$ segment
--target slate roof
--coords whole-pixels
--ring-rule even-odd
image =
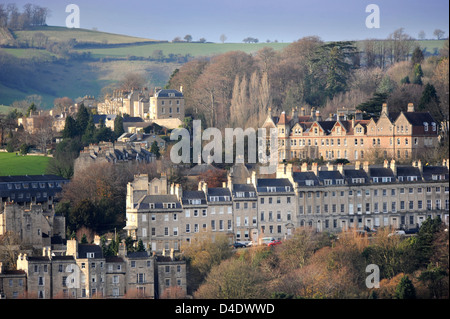
[[[181,204],[178,200],[178,199],[176,195],[148,195],[144,197],[136,204],[135,203],[135,208],[142,209],[150,209],[150,204],[154,204],[154,209],[169,209],[164,207],[163,203],[175,203],[175,208],[169,208],[172,209],[181,209]]]
[[[323,128],[326,134],[330,134],[332,129],[334,126],[336,122],[337,121],[318,121],[317,123]]]
[[[179,98],[183,97],[183,95],[180,91],[171,89],[163,89],[155,93],[155,97],[160,97],[158,98],[165,97],[169,97],[169,94],[172,93],[176,96],[173,97],[177,97]]]
[[[271,188],[275,187],[275,191],[278,192],[291,192],[293,191],[293,187],[291,182],[286,178],[277,178],[273,179],[258,179],[257,182],[257,191],[260,192],[268,192],[269,187]],[[289,187],[289,191],[288,189],[287,187]]]
[[[381,168],[369,168],[369,171],[370,177],[394,177],[394,175],[393,171],[389,168],[379,167]]]
[[[256,191],[255,187],[251,184],[233,184],[233,189],[232,194],[233,192],[233,197],[238,200],[241,199],[256,198]],[[236,193],[240,193],[239,196],[236,196]],[[253,193],[252,195],[249,193]]]
[[[332,185],[334,185],[336,184],[336,180],[344,180],[344,178],[339,171],[319,171],[318,174],[318,179],[323,183],[324,180],[330,180],[332,181]]]
[[[78,244],[78,258],[87,258],[87,253],[94,253],[94,258],[103,258],[103,253],[101,248],[99,245],[91,244]]]
[[[291,182],[286,178],[281,178],[269,179],[271,178],[266,179],[262,178],[264,179],[257,179],[257,187],[269,187],[276,186],[274,187],[289,186],[293,187],[292,186]]]
[[[123,122],[126,123],[133,123],[144,122],[144,120],[140,117],[125,117],[124,119],[123,117]]]
[[[404,115],[413,126],[423,126],[423,123],[426,122],[430,124],[430,126],[432,122],[436,122],[429,112],[405,112]]]
[[[18,203],[25,202],[30,202],[32,198],[38,203],[47,201],[49,196],[55,197],[57,193],[62,192],[62,184],[70,182],[68,180],[56,175],[26,175],[24,176],[0,176],[0,197],[10,197],[13,201]],[[54,183],[52,188],[49,183]],[[45,192],[47,196],[43,196]]]
[[[434,177],[432,176],[441,176],[443,179],[448,180],[449,178],[449,171],[447,167],[441,166],[423,166],[423,175],[422,173],[423,178],[427,181],[436,180],[432,178]]]
[[[313,185],[308,185],[311,186],[316,186],[320,184],[319,180],[316,175],[312,172],[310,171],[306,171],[308,172],[293,172],[293,178],[294,182],[298,183],[299,186],[306,186],[306,181],[312,181]]]
[[[131,259],[146,258],[150,257],[149,256],[147,252],[145,251],[141,252],[131,252],[127,253],[127,257]]]
[[[185,205],[193,205],[189,203],[189,200],[198,199],[200,199],[201,200],[200,205],[206,205],[206,200],[205,193],[202,191],[183,191],[182,196],[182,204]]]
[[[368,177],[367,173],[363,170],[359,169],[347,169],[343,171],[344,173],[345,178],[347,182],[347,183],[351,184],[352,183],[352,179],[357,178],[364,178],[364,179],[367,184],[369,178]]]
[[[398,167],[397,168],[397,176],[416,176],[419,178],[421,178],[421,174],[419,168],[411,166],[400,166]]]

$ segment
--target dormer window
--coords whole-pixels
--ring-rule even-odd
[[[95,253],[93,252],[90,252],[86,253],[87,258],[95,258]]]
[[[426,131],[427,133],[428,129],[428,123],[426,122],[423,123],[424,127],[424,131]]]

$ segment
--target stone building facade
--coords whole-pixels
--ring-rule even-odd
[[[180,287],[182,291],[186,293],[186,261],[173,256],[173,250],[171,256],[159,256],[149,255],[147,251],[137,252],[127,252],[124,241],[120,244],[118,256],[104,256],[100,245],[90,244],[80,244],[73,240],[68,240],[66,254],[56,255],[51,251],[50,247],[45,247],[41,256],[32,256],[28,254],[19,254],[17,261],[17,270],[11,271],[1,270],[0,275],[0,293],[3,298],[18,298],[27,293],[29,297],[40,299],[62,298],[75,299],[104,298],[112,299],[128,297],[135,298],[157,298],[164,294],[164,290],[173,286]]]
[[[316,159],[322,158],[326,160],[346,159],[350,162],[372,160],[376,158],[387,159],[391,158],[403,162],[419,159],[421,154],[435,148],[438,143],[438,124],[428,112],[416,112],[413,104],[409,103],[406,110],[401,112],[390,112],[387,104],[383,104],[381,114],[378,118],[362,119],[362,113],[356,112],[352,120],[339,115],[334,118],[323,119],[319,111],[312,110],[308,116],[303,108],[300,113],[294,108],[290,116],[283,112],[278,116],[272,116],[271,109],[263,127],[267,129],[275,127],[278,131],[278,144],[279,160],[303,159],[307,158]]]
[[[319,166],[315,162],[309,167],[306,163],[295,171],[292,164],[280,164],[275,178],[257,178],[254,172],[246,184],[235,184],[230,181],[221,188],[208,188],[205,182],[199,182],[198,191],[183,191],[179,185],[164,187],[166,179],[149,181],[147,176],[136,176],[135,182],[129,183],[126,213],[127,224],[125,228],[130,236],[137,240],[141,239],[148,249],[157,252],[164,252],[172,249],[177,250],[185,243],[189,243],[195,234],[204,231],[227,234],[231,242],[237,240],[257,244],[262,237],[271,237],[277,239],[288,239],[298,227],[311,227],[319,231],[339,232],[352,228],[359,229],[385,227],[400,228],[405,230],[418,228],[428,217],[440,217],[447,225],[449,221],[449,160],[444,160],[442,165],[423,165],[420,160],[408,165],[398,165],[395,160],[385,161],[383,165],[369,165],[367,161],[362,163],[358,161],[353,165],[333,165]],[[172,195],[150,195],[151,184],[158,181],[159,189]]]
[[[56,215],[53,208],[56,201],[58,193],[62,190],[62,186],[69,181],[56,175],[29,175],[25,176],[0,176],[0,236],[10,232],[16,235],[23,245],[30,245],[41,250],[45,246],[50,246],[54,237],[65,238],[65,217]]]
[[[184,98],[181,87],[180,90],[166,89],[157,89],[151,94],[147,89],[126,91],[122,90],[115,90],[112,95],[107,97],[104,102],[98,103],[97,108],[99,114],[114,114],[123,116],[126,114],[131,117],[141,117],[144,121],[148,121],[147,126],[154,122],[164,127],[175,128],[182,124],[185,116],[185,111]]]

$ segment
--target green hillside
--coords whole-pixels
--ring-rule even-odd
[[[9,105],[17,100],[24,100],[27,96],[36,94],[42,96],[42,108],[51,108],[55,98],[66,96],[74,99],[88,95],[99,97],[101,89],[122,79],[125,74],[131,72],[141,73],[146,78],[148,86],[164,86],[174,70],[182,65],[188,58],[205,56],[209,57],[231,51],[242,51],[248,53],[253,53],[265,47],[270,47],[276,50],[281,50],[291,43],[191,43],[183,42],[177,43],[165,42],[142,38],[83,29],[70,29],[63,27],[45,26],[47,27],[36,27],[30,30],[10,32],[2,27],[3,42],[13,41],[17,47],[13,48],[0,48],[0,105]],[[51,52],[46,50],[26,47],[34,45],[32,38],[38,31],[47,36],[49,42],[56,42],[60,43],[72,39],[76,40],[77,46],[68,54],[53,50]],[[435,54],[443,45],[446,40],[422,40],[417,43],[430,54]],[[363,41],[358,41],[357,46],[363,50]],[[4,107],[1,111],[6,112]]]
[[[71,28],[52,26],[44,26],[40,27],[35,27],[30,30],[16,31],[12,32],[15,38],[18,42],[30,42],[33,36],[36,32],[40,32],[47,36],[49,41],[58,42],[66,41],[72,39],[76,39],[78,43],[86,43],[84,42],[103,44],[127,44],[129,43],[155,41],[150,39],[129,36],[97,31],[78,28]]]

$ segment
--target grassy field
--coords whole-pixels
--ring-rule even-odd
[[[265,47],[270,47],[276,50],[279,50],[289,45],[289,43],[259,43],[255,44],[235,43],[162,43],[154,43],[156,44],[137,45],[124,47],[91,49],[83,49],[78,51],[90,51],[94,58],[114,57],[115,58],[131,56],[142,57],[147,58],[152,55],[155,50],[161,50],[165,56],[172,54],[179,54],[184,55],[188,54],[194,57],[207,56],[211,56],[233,51],[241,51],[251,54]]]
[[[154,41],[150,39],[110,33],[78,28],[69,28],[53,26],[43,26],[41,27],[35,27],[31,30],[15,31],[14,35],[19,42],[29,41],[36,32],[41,32],[47,36],[49,41],[61,42],[72,39],[76,39],[78,43],[86,42],[106,44],[131,43],[139,42]]]
[[[8,106],[0,104],[0,114],[7,114],[11,111],[14,110],[9,106]]]
[[[17,175],[36,175],[45,174],[46,168],[48,164],[49,157],[39,156],[21,156],[14,153],[8,153],[0,152],[0,176]]]

